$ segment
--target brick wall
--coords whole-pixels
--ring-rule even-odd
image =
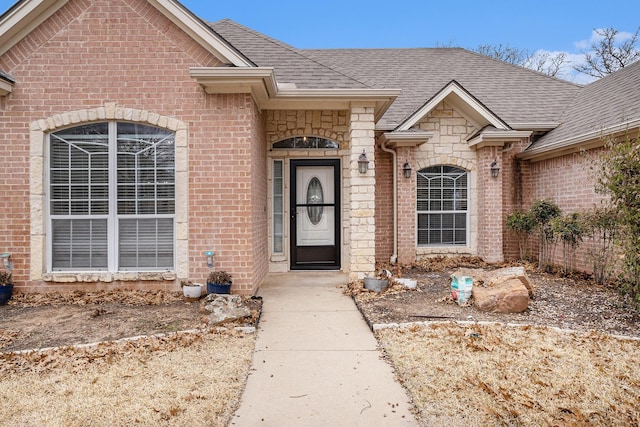
[[[253,289],[263,273],[264,266],[248,267],[262,244],[256,236],[265,224],[256,221],[257,211],[263,209],[262,196],[250,197],[252,188],[264,192],[264,162],[255,162],[252,143],[259,144],[256,135],[263,131],[255,128],[260,121],[251,97],[245,94],[207,95],[189,76],[189,66],[216,66],[220,62],[144,0],[71,0],[37,29],[0,57],[0,68],[16,79],[13,92],[2,101],[0,116],[0,145],[5,147],[0,177],[2,196],[0,204],[5,220],[0,221],[1,250],[12,253],[15,260],[14,274],[17,287],[30,290],[85,289],[116,286],[175,288],[174,281],[136,283],[58,284],[31,281],[29,276],[30,216],[33,209],[29,200],[29,123],[66,112],[97,108],[112,102],[123,108],[145,110],[186,123],[188,133],[189,193],[189,278],[198,282],[206,279],[205,250],[216,250],[216,268],[226,269],[234,275],[234,287],[243,292]]]
[[[393,164],[392,155],[381,150],[377,144],[375,152],[376,176],[375,196],[376,204],[375,220],[376,224],[376,262],[389,262],[391,256],[394,248],[393,235],[394,231],[393,226],[393,210],[394,206],[393,199]]]
[[[527,161],[523,162],[523,186],[524,190],[523,207],[526,211],[535,201],[542,199],[553,200],[562,210],[563,214],[575,212],[583,212],[595,206],[599,206],[604,197],[595,191],[596,176],[593,167],[603,149],[596,149],[585,152],[568,154],[550,159],[535,162]],[[587,252],[593,247],[593,242],[589,239],[585,239],[576,253],[576,268],[581,271],[592,272],[592,266]],[[555,253],[554,263],[562,265],[562,249],[560,243]],[[535,239],[532,239],[530,250],[533,256],[537,257],[537,247]]]
[[[237,291],[246,294],[252,294],[257,290],[257,286],[261,283],[268,273],[268,224],[268,217],[267,213],[268,205],[268,174],[266,157],[267,147],[265,139],[265,128],[262,114],[253,102],[252,121],[252,131],[250,149],[251,162],[248,168],[251,179],[251,184],[252,228],[252,257],[250,267],[252,268],[251,276],[242,289],[238,288]]]
[[[500,170],[500,175],[495,178],[491,176],[490,165],[495,160],[499,166],[503,163],[502,154],[500,147],[485,147],[477,150],[478,162],[478,246],[477,255],[489,262],[499,262],[503,260],[503,227],[502,178],[505,172]]]
[[[417,227],[416,220],[416,184],[417,178],[416,171],[412,169],[412,175],[408,179],[403,176],[403,165],[406,160],[411,165],[416,165],[414,149],[407,147],[398,147],[397,152],[398,214],[398,262],[401,264],[413,263],[416,259],[416,243],[417,245],[416,232]]]

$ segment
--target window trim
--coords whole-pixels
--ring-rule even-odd
[[[29,187],[30,209],[30,264],[29,279],[35,281],[72,283],[77,282],[94,282],[99,281],[107,283],[115,281],[172,281],[188,278],[189,272],[189,223],[188,140],[189,129],[186,123],[172,117],[160,115],[151,111],[118,107],[115,102],[108,102],[99,107],[72,111],[41,118],[30,123],[29,139],[30,143],[30,170]],[[176,260],[174,271],[104,273],[100,272],[92,272],[80,274],[72,273],[47,272],[45,263],[48,251],[46,229],[46,200],[44,192],[45,182],[46,160],[44,154],[46,143],[46,134],[66,127],[106,120],[114,120],[152,125],[175,132],[176,168],[175,254]]]
[[[470,208],[471,204],[471,176],[470,171],[457,165],[436,164],[428,166],[416,171],[416,176],[425,170],[436,167],[450,167],[455,168],[465,173],[466,177],[466,208],[464,211],[456,210],[448,210],[436,211],[430,210],[424,211],[418,210],[418,185],[416,181],[416,190],[415,230],[416,248],[445,248],[449,249],[468,248],[470,244],[471,230],[471,212]],[[460,244],[450,243],[436,243],[432,244],[424,243],[419,243],[419,221],[420,215],[427,215],[432,213],[452,214],[461,213],[465,213],[465,242]]]

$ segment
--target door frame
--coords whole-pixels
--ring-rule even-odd
[[[341,189],[341,159],[290,159],[290,238],[289,242],[290,250],[290,270],[341,270],[341,212],[342,208]],[[297,175],[296,171],[297,167],[313,167],[316,166],[332,166],[334,173],[334,203],[335,209],[334,240],[335,250],[334,254],[335,260],[333,263],[299,263],[297,260],[297,224],[296,220],[297,200]]]

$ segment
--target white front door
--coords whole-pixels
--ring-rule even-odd
[[[292,269],[336,269],[340,268],[339,257],[339,200],[339,160],[292,160],[291,210],[292,250]]]

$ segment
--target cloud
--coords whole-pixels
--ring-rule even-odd
[[[606,28],[598,28],[593,30],[589,39],[581,40],[574,43],[574,45],[578,50],[582,51],[589,50],[594,43],[597,43],[604,38],[601,34]],[[634,33],[630,32],[623,31],[619,31],[616,35],[615,40],[616,44],[621,44],[630,39],[634,37]]]

